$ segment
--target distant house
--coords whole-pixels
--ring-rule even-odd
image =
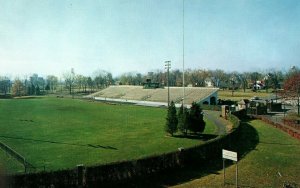
[[[213,82],[211,78],[206,78],[205,81],[205,86],[208,87],[214,87],[214,86]]]
[[[265,88],[265,86],[263,82],[261,81],[257,81],[253,84],[252,89],[255,90],[260,90]]]

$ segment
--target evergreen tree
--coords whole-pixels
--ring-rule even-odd
[[[41,88],[37,85],[35,88],[35,93],[36,95],[40,95],[41,94],[40,89]]]
[[[194,102],[193,102],[191,107],[188,120],[189,122],[189,130],[195,133],[202,133],[204,131],[205,127],[205,121],[203,119],[203,113],[201,108],[199,104]]]
[[[188,122],[187,120],[189,119],[187,119],[189,115],[188,109],[186,108],[182,105],[179,110],[178,113],[178,127],[181,132],[185,135],[187,135],[188,126]]]
[[[177,132],[178,119],[177,118],[176,109],[175,105],[173,101],[172,100],[168,108],[168,112],[166,120],[165,131],[173,136],[174,133]]]

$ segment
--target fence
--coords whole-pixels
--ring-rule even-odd
[[[26,157],[24,157],[16,151],[14,150],[10,147],[4,143],[0,141],[0,148],[4,150],[5,152],[13,157],[19,162],[23,164],[25,173],[29,171],[27,170],[35,170],[35,167],[24,158]]]

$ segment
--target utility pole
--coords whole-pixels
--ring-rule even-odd
[[[167,69],[167,80],[168,94],[168,108],[170,104],[170,96],[169,81],[169,70],[171,67],[171,61],[165,61],[165,69]]]

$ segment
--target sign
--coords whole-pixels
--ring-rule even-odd
[[[236,188],[238,188],[238,161],[237,152],[230,151],[226,150],[223,149],[222,151],[223,163],[224,179],[224,187],[225,185],[225,159],[228,159],[236,162]]]
[[[234,161],[238,161],[237,156],[237,152],[234,152],[226,150],[223,149],[222,151],[222,155],[224,159],[228,159]]]

